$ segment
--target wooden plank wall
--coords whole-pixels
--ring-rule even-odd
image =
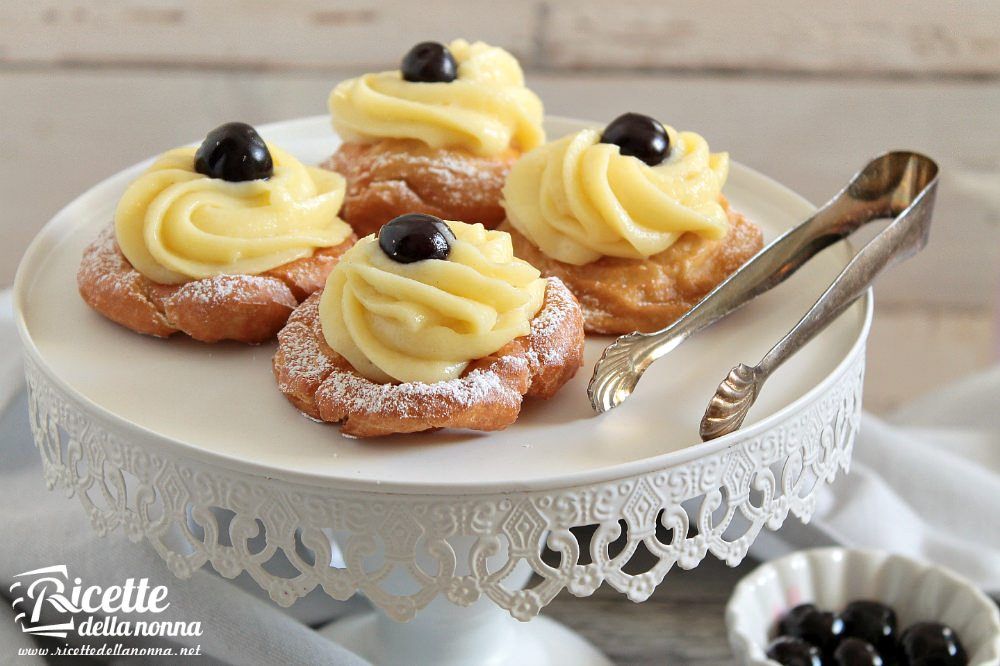
[[[0,285],[11,283],[16,260],[38,228],[65,202],[94,182],[155,152],[202,135],[206,128],[233,117],[257,123],[325,112],[325,97],[336,80],[367,70],[392,66],[414,41],[464,36],[503,45],[517,54],[550,113],[607,119],[624,110],[646,111],[678,127],[697,129],[739,160],[777,178],[819,203],[871,154],[902,146],[925,151],[940,161],[944,170],[934,240],[925,254],[886,278],[879,288],[879,317],[874,334],[869,403],[884,409],[940,381],[984,365],[996,352],[992,313],[1000,297],[1000,6],[996,0],[849,2],[638,0],[610,3],[605,0],[530,0],[443,2],[279,0],[4,0],[0,5],[0,201],[4,242],[0,248]],[[906,361],[936,349],[935,373],[917,373]]]
[[[389,64],[419,36],[443,39],[462,34],[507,46],[529,68],[676,71],[810,73],[846,74],[995,76],[1000,69],[1000,8],[993,0],[965,0],[956,4],[930,0],[874,2],[797,2],[736,0],[709,6],[699,0],[633,1],[610,5],[604,0],[553,1],[527,0],[445,2],[282,0],[6,0],[0,13],[5,29],[0,47],[4,63],[47,64],[277,68],[297,70],[379,66]]]

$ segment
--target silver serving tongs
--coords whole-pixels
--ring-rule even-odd
[[[738,429],[769,375],[859,298],[884,269],[919,252],[926,245],[936,192],[938,168],[934,161],[916,152],[895,151],[876,157],[851,179],[847,186],[807,220],[779,237],[729,277],[672,325],[654,333],[633,333],[620,337],[606,349],[597,363],[587,391],[593,407],[599,414],[619,406],[632,392],[645,370],[692,335],[784,281],[813,256],[872,220],[896,218],[858,252],[803,318],[754,366],[739,365],[730,372],[711,401],[701,424],[701,438],[706,441]]]

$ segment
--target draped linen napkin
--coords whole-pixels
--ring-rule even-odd
[[[789,519],[779,532],[762,531],[750,554],[765,560],[804,548],[837,544],[855,547],[880,548],[924,559],[952,568],[991,594],[1000,594],[1000,364],[916,400],[884,419],[864,413],[849,472],[821,491],[816,511],[808,526]]]

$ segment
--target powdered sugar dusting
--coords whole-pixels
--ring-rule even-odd
[[[138,287],[144,294],[156,284],[137,271],[128,261],[118,246],[113,225],[108,225],[85,251],[80,271],[81,275],[99,281],[104,288],[121,288]],[[269,293],[276,284],[276,278],[262,275],[225,274],[191,281],[177,285],[156,285],[167,293],[163,295],[169,297],[175,294],[183,294],[184,298],[200,303],[211,305],[240,300],[247,301],[255,300],[263,293]]]
[[[237,301],[243,302],[252,300],[260,294],[267,293],[276,286],[278,281],[274,278],[258,275],[219,275],[185,283],[179,287],[177,294],[198,303],[212,305]]]
[[[320,381],[333,370],[333,366],[329,358],[321,349],[316,338],[308,333],[301,324],[291,324],[284,329],[280,335],[283,371],[288,377],[309,382]]]
[[[141,276],[129,264],[118,248],[113,226],[109,225],[103,229],[95,241],[86,248],[80,268],[79,282],[90,281],[112,291],[118,288],[124,290],[134,285]]]
[[[354,414],[379,414],[390,413],[403,418],[421,418],[427,416],[432,405],[437,412],[443,407],[449,410],[463,410],[474,406],[494,403],[498,400],[520,402],[522,396],[505,384],[496,372],[476,370],[463,377],[432,383],[411,382],[400,384],[378,384],[349,371],[335,371],[324,381],[321,391],[335,397],[347,413]]]
[[[208,342],[229,339],[256,344],[272,338],[302,297],[306,296],[318,286],[342,252],[341,246],[283,265],[277,269],[257,275],[245,274],[226,274],[198,279],[178,284],[163,284],[155,282],[135,269],[120,250],[112,223],[104,228],[95,240],[84,251],[77,278],[81,295],[89,305],[110,319],[137,332],[164,337],[180,331],[198,340]],[[348,246],[354,241],[350,239],[342,245]]]
[[[379,199],[390,208],[405,204],[423,207],[442,215],[455,214],[454,219],[488,222],[484,219],[473,220],[458,213],[485,215],[496,216],[491,222],[497,223],[503,214],[497,203],[509,166],[506,159],[486,158],[459,151],[430,149],[415,141],[386,140],[373,144],[344,144],[322,167],[341,173],[349,181],[345,210],[350,210],[356,205],[367,208],[367,204],[351,202]]]
[[[312,405],[325,421],[345,422],[343,431],[360,436],[406,431],[415,424],[417,428],[489,426],[482,429],[502,427],[516,419],[524,395],[538,379],[545,377],[548,388],[537,395],[550,395],[576,370],[582,338],[582,317],[575,299],[558,279],[549,278],[543,309],[533,318],[530,336],[512,344],[505,354],[474,362],[472,370],[460,378],[431,383],[412,382],[379,384],[361,376],[325,344],[318,313],[320,294],[314,294],[297,309],[279,336],[279,347],[274,368],[281,388],[297,405]],[[553,375],[552,368],[561,368]]]
[[[150,294],[152,282],[133,269],[119,249],[115,238],[113,225],[108,225],[85,250],[77,275],[78,288],[82,297],[90,306],[110,319],[135,331],[159,337],[167,337],[177,330],[167,321],[160,303]]]
[[[280,361],[277,374],[281,391],[291,391],[293,382],[304,382],[315,386],[334,370],[330,357],[322,347],[319,338],[311,330],[311,323],[318,318],[318,296],[313,296],[305,301],[291,316],[287,325],[278,333]]]
[[[451,206],[461,206],[469,188],[488,190],[500,189],[503,183],[503,174],[494,169],[484,168],[480,160],[464,155],[460,158],[444,151],[440,151],[432,157],[423,155],[407,155],[404,160],[420,172],[433,174],[436,187],[435,198],[438,205]],[[389,165],[400,160],[400,154],[381,153],[373,160],[370,170],[374,173],[379,173]],[[408,182],[408,190],[413,188]]]
[[[532,321],[531,327],[529,356],[534,366],[550,366],[563,364],[568,355],[569,349],[559,332],[564,329],[567,318],[579,308],[572,296],[560,279],[550,276],[546,291],[544,307]]]

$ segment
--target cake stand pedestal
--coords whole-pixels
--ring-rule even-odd
[[[585,369],[546,404],[526,404],[516,425],[497,433],[440,432],[376,441],[342,439],[336,427],[307,421],[281,397],[270,373],[270,346],[201,345],[185,339],[156,340],[128,332],[90,311],[76,294],[75,273],[83,249],[106,226],[123,191],[144,165],[138,165],[94,187],[60,212],[34,240],[19,269],[13,295],[24,352],[31,421],[47,484],[77,497],[97,533],[119,530],[153,548],[181,579],[208,564],[228,579],[246,572],[279,605],[288,606],[318,587],[337,601],[361,594],[371,602],[376,614],[341,621],[322,631],[379,664],[607,664],[594,647],[559,624],[536,616],[562,589],[582,598],[605,583],[637,603],[647,599],[674,566],[690,570],[710,555],[737,566],[762,528],[778,529],[790,514],[808,520],[819,488],[847,468],[860,417],[865,344],[873,310],[870,296],[855,305],[776,373],[742,430],[707,443],[697,443],[697,422],[706,401],[734,361],[759,358],[799,317],[852,256],[846,248],[830,247],[787,282],[696,337],[650,369],[629,403],[597,419],[585,397],[589,370],[608,340],[588,340]],[[773,236],[811,214],[812,206],[788,190],[734,162],[725,191],[732,204]],[[317,164],[337,146],[324,116],[260,127],[264,137]],[[553,137],[581,127],[579,122],[551,118],[546,130]],[[629,565],[636,554],[655,564],[643,571]]]
[[[482,600],[465,609],[440,599],[433,602],[409,623],[399,624],[380,611],[338,621],[323,629],[321,633],[379,666],[411,666],[415,664],[433,664],[437,666],[468,666],[473,664],[492,666],[523,666],[573,664],[579,666],[607,666],[612,663],[590,643],[559,623],[544,617],[538,617],[527,623],[519,623],[490,601]]]

